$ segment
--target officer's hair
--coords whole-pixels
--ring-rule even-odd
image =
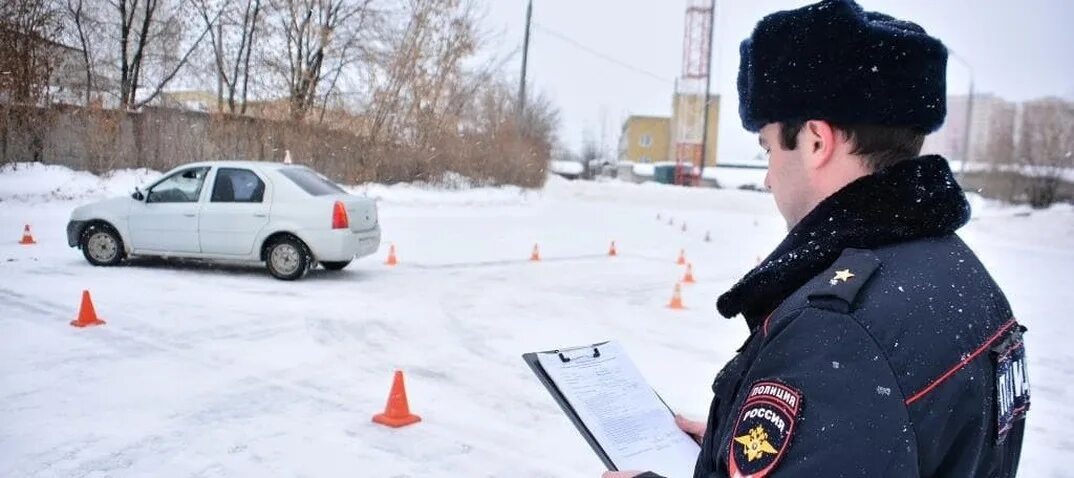
[[[870,170],[874,172],[884,169],[904,160],[919,156],[926,134],[904,127],[898,127],[871,125],[844,125],[828,122],[833,128],[846,134],[853,147],[851,153],[862,157]],[[780,122],[780,142],[783,150],[793,150],[797,148],[797,135],[805,125],[805,121]]]

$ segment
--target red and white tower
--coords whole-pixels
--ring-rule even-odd
[[[682,73],[676,82],[672,121],[674,152],[673,156],[676,162],[675,184],[694,184],[703,165],[704,157],[704,145],[708,126],[707,115],[709,91],[709,77],[711,73],[711,60],[712,36],[715,18],[715,0],[688,0],[685,19],[683,51]]]

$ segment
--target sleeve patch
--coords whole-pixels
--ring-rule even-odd
[[[1028,375],[1026,370],[1025,351],[1022,335],[1024,328],[1016,325],[1014,332],[1005,340],[992,349],[995,361],[996,385],[996,427],[997,433],[996,442],[1001,445],[1005,440],[1008,433],[1016,421],[1024,419],[1029,408],[1030,398]]]
[[[773,471],[781,458],[789,447],[801,406],[803,397],[799,391],[785,384],[770,380],[764,380],[753,383],[737,420],[729,445],[729,473],[732,477],[753,478],[763,478]]]

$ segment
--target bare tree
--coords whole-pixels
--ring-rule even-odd
[[[35,104],[47,98],[58,51],[57,41],[61,30],[60,12],[49,0],[7,0],[0,5],[0,72],[0,91],[5,103]]]
[[[61,30],[60,16],[55,6],[46,0],[8,0],[0,5],[0,160],[40,160],[43,156],[44,142],[39,125],[45,114],[36,107],[49,102],[50,88],[57,63],[57,57],[64,49],[56,42]],[[11,153],[12,136],[29,138],[29,147],[24,158],[19,152]]]
[[[83,62],[83,70],[85,78],[84,89],[84,104],[89,105],[92,101],[92,93],[95,88],[95,64],[92,59],[92,42],[91,38],[93,34],[90,30],[93,26],[93,22],[87,19],[86,6],[82,0],[67,0],[66,5],[67,15],[74,25],[78,43],[81,49],[81,55]]]
[[[461,134],[455,138],[463,143],[457,153],[464,163],[458,170],[468,172],[476,176],[482,174],[492,177],[503,178],[508,182],[525,186],[536,186],[543,183],[547,164],[556,148],[566,155],[564,159],[580,160],[579,156],[563,148],[557,148],[555,133],[558,123],[558,112],[544,95],[531,96],[522,116],[518,114],[517,94],[514,83],[501,78],[494,78],[482,84],[469,98],[468,106],[462,111]]]
[[[185,2],[181,0],[116,0],[111,4],[119,18],[119,82],[120,104],[127,109],[138,109],[154,100],[169,82],[173,80],[211,29],[224,10],[218,8],[198,34],[183,47],[189,15]],[[149,84],[148,95],[139,99],[138,90]],[[146,61],[153,49],[160,51],[151,61]],[[179,57],[174,56],[171,51],[183,51]]]
[[[492,68],[484,68],[470,74],[463,69],[463,61],[476,52],[481,40],[477,25],[479,18],[472,2],[458,0],[409,0],[405,13],[408,19],[404,28],[390,35],[386,42],[388,48],[380,54],[373,82],[377,86],[373,93],[369,115],[371,119],[370,135],[377,141],[386,136],[417,145],[427,144],[442,131],[451,129],[466,102],[472,99],[480,82],[470,82],[470,78],[479,77],[486,80],[491,77]]]
[[[1000,165],[1007,165],[1015,162],[1015,134],[1016,104],[1006,102],[1002,105],[994,106],[995,110],[989,116],[989,121],[985,128],[985,133],[983,161],[990,164],[994,168]]]
[[[1028,192],[1030,204],[1036,207],[1046,207],[1056,200],[1059,184],[1064,173],[1074,169],[1074,103],[1057,98],[1046,98],[1025,103],[1022,115],[1021,133],[1018,148],[1018,158],[1024,174],[1031,177],[1030,186]]]
[[[270,53],[266,55],[268,65],[286,87],[290,118],[294,120],[304,120],[315,107],[319,99],[331,93],[342,71],[355,60],[355,53],[367,32],[367,22],[372,14],[370,7],[372,0],[274,0],[272,4],[275,32],[283,47],[277,54]]]
[[[582,161],[583,169],[583,177],[586,179],[592,179],[596,173],[593,169],[593,163],[600,159],[603,159],[602,147],[591,131],[587,129],[584,133],[582,147],[579,155]]]
[[[208,31],[212,42],[215,70],[224,91],[218,91],[218,109],[222,110],[226,100],[227,111],[233,114],[245,114],[246,110],[251,70],[251,54],[261,31],[261,21],[263,16],[261,0],[246,0],[239,2],[225,2],[221,4],[207,0],[195,0],[197,8]],[[215,12],[220,12],[219,19],[215,22],[216,28],[213,28]]]

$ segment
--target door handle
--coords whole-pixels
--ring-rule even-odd
[[[184,213],[183,216],[188,217],[196,217],[196,214],[194,213]]]
[[[267,217],[267,214],[261,213],[256,213],[252,216],[259,218],[263,218]]]

